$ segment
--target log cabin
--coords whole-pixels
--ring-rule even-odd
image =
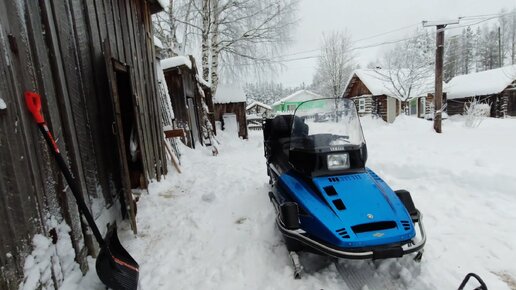
[[[516,65],[513,65],[500,68],[454,77],[445,85],[445,89],[447,96],[447,109],[448,115],[463,114],[470,103],[474,100],[483,103],[489,104],[491,108],[489,116],[498,118],[509,116],[516,116]]]
[[[392,123],[397,116],[408,109],[409,101],[413,98],[420,96],[422,92],[427,92],[433,85],[433,79],[423,75],[411,78],[410,74],[410,70],[404,69],[395,70],[383,69],[358,69],[353,72],[346,86],[343,97],[351,99],[356,103],[357,109],[360,116],[370,114],[378,116],[387,122]]]

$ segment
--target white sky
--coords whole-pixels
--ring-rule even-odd
[[[453,19],[462,16],[482,15],[499,13],[502,8],[511,9],[516,6],[516,0],[357,0],[300,0],[300,4],[298,16],[300,20],[293,37],[293,42],[290,48],[283,54],[290,54],[310,50],[318,49],[323,32],[327,32],[335,30],[346,30],[351,34],[353,41],[412,25],[412,27],[396,32],[358,42],[356,46],[370,45],[402,38],[420,26],[422,20]],[[304,82],[310,85],[315,70],[316,58],[284,63],[286,67],[275,76],[274,80],[282,83],[287,86],[295,86]],[[356,52],[358,62],[363,66],[377,59],[385,46],[377,48],[364,49]],[[286,57],[295,58],[317,56],[318,51],[311,51]],[[462,23],[474,23],[470,20]]]

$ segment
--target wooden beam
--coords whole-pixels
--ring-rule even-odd
[[[185,137],[185,132],[184,130],[180,128],[181,129],[164,130],[165,136],[167,138],[181,137]]]

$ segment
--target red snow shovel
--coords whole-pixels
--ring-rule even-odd
[[[41,99],[39,94],[34,92],[25,92],[25,98],[26,104],[28,109],[31,113],[51,150],[59,167],[63,174],[76,200],[79,209],[86,219],[100,247],[100,251],[96,261],[96,267],[97,273],[101,281],[108,287],[115,290],[136,290],[138,285],[139,271],[139,265],[122,246],[117,236],[116,225],[112,230],[108,232],[104,240],[80,193],[78,183],[72,175],[65,161],[60,153],[59,149],[53,137],[46,124],[43,116],[41,112]]]

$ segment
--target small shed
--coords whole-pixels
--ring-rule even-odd
[[[216,91],[214,101],[214,117],[216,121],[220,121],[222,125],[222,130],[227,129],[228,124],[227,120],[236,119],[236,124],[238,132],[238,136],[247,139],[248,135],[246,113],[246,97],[243,88],[236,84],[219,84]]]
[[[447,111],[449,115],[459,114],[463,114],[468,104],[474,100],[491,105],[490,117],[495,117],[516,116],[516,65],[513,65],[504,67],[455,77],[450,80],[445,86],[445,90],[447,94]]]
[[[195,148],[196,142],[204,145],[208,145],[210,137],[213,127],[209,119],[210,110],[209,105],[211,102],[211,91],[205,83],[200,81],[195,63],[195,59],[191,56],[175,56],[161,61],[161,65],[169,91],[173,112],[173,118],[172,127],[175,129],[182,129],[185,133],[183,140],[188,147]]]
[[[256,101],[255,101],[246,107],[246,114],[249,116],[270,117],[272,113],[272,107],[263,103]]]
[[[263,118],[268,118],[272,116],[272,109],[270,106],[258,101],[255,101],[246,107],[247,126],[249,130],[262,130],[262,124]]]

